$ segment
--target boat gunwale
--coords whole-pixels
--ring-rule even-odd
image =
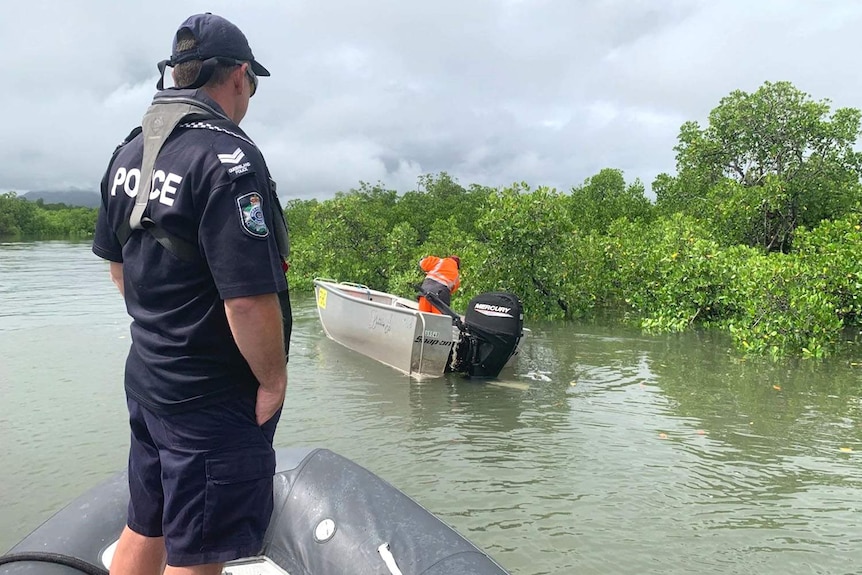
[[[392,310],[422,317],[424,322],[424,316],[432,315],[439,317],[443,314],[436,314],[420,311],[414,308],[402,305],[398,305],[397,300],[400,299],[406,300],[406,298],[401,298],[393,294],[372,289],[360,284],[346,284],[342,282],[336,282],[333,280],[325,280],[316,278],[312,281],[316,288],[323,287],[335,293],[340,297],[360,303],[381,309]],[[387,304],[365,299],[352,295],[339,287],[337,287],[343,285],[360,289],[363,288],[370,294],[393,298],[393,303]]]

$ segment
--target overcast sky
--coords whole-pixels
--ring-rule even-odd
[[[817,100],[829,98],[835,107],[862,108],[862,0],[440,0],[422,2],[406,0],[136,1],[4,1],[0,24],[0,108],[4,113],[0,142],[0,190],[96,189],[113,147],[138,123],[155,90],[157,61],[168,57],[175,28],[190,14],[209,10],[230,19],[246,33],[257,59],[274,74],[263,79],[242,126],[262,149],[283,197],[326,198],[366,181],[405,191],[415,189],[419,174],[447,171],[463,184],[504,185],[519,181],[566,190],[606,167],[622,169],[628,182],[640,177],[648,189],[656,173],[675,173],[674,145],[684,120],[704,122],[709,112],[732,90],[754,91],[765,81],[787,80]]]

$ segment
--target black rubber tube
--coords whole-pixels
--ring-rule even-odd
[[[34,562],[49,563],[67,566],[87,574],[88,575],[109,575],[108,571],[102,567],[72,556],[54,553],[42,552],[21,552],[0,556],[0,565],[16,562]]]

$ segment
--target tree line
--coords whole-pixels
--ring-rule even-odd
[[[17,195],[14,191],[0,193],[0,239],[31,238],[49,239],[66,238],[85,238],[93,236],[98,210],[94,208],[76,207],[63,204],[46,203],[41,199],[31,202]]]
[[[690,121],[681,126],[676,150],[677,175],[659,174],[652,186],[657,198],[651,203],[640,180],[627,183],[621,170],[607,168],[567,192],[520,183],[505,187],[463,186],[446,173],[421,176],[417,190],[402,193],[366,183],[328,200],[292,200],[286,207],[293,245],[290,278],[293,289],[308,290],[315,275],[351,281],[411,298],[421,278],[416,262],[425,254],[457,254],[462,258],[463,291],[454,296],[453,307],[463,309],[471,296],[487,291],[510,290],[522,298],[527,318],[571,320],[610,315],[657,333],[706,328],[726,331],[737,349],[744,353],[774,356],[826,357],[844,342],[862,318],[862,155],[853,149],[860,132],[860,110],[843,108],[832,111],[828,100],[816,101],[787,82],[766,83],[752,93],[733,91],[710,113],[706,127]]]
[[[849,107],[832,110],[829,100],[816,101],[787,82],[765,83],[753,93],[734,91],[720,101],[703,126],[691,121],[681,125],[676,150],[676,175],[660,174],[652,184],[656,199],[650,202],[640,181],[627,182],[622,171],[608,167],[565,192],[521,182],[498,188],[472,184],[465,187],[445,172],[420,176],[416,190],[401,192],[366,183],[326,200],[291,200],[285,207],[293,244],[289,277],[293,291],[310,291],[314,276],[356,282],[411,298],[422,278],[417,263],[421,256],[458,254],[462,260],[462,290],[453,297],[453,308],[462,310],[471,297],[484,291],[512,291],[522,299],[527,319],[572,320],[611,316],[658,333],[704,328],[724,330],[741,353],[822,358],[835,351],[862,322],[862,155],[854,149],[860,130],[860,111]],[[97,211],[85,208],[49,211],[6,193],[0,196],[0,236],[16,233],[91,235]]]

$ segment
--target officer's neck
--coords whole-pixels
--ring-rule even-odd
[[[204,87],[204,91],[221,107],[224,112],[235,124],[239,125],[241,121],[244,117],[248,106],[248,97],[243,94],[241,89],[237,89],[233,82],[229,81],[215,86],[208,86]]]

